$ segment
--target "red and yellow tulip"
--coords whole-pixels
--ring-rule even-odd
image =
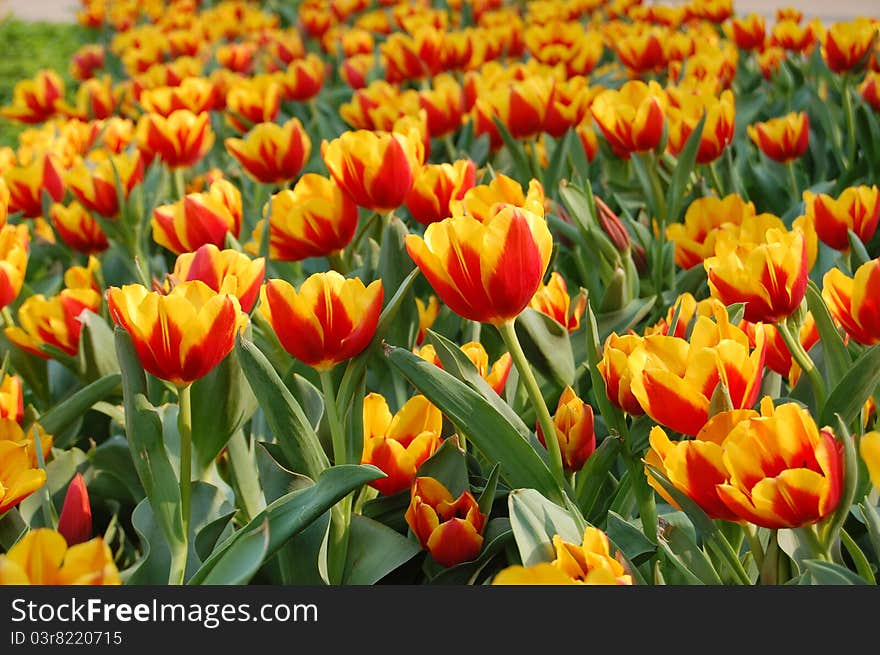
[[[568,293],[567,286],[563,277],[558,272],[553,271],[546,285],[542,284],[529,303],[530,307],[556,320],[570,332],[574,332],[579,328],[581,319],[586,309],[587,297],[583,292],[578,295],[576,303],[572,306],[572,300]]]
[[[2,174],[10,195],[8,209],[10,213],[22,212],[24,218],[35,218],[43,215],[42,200],[44,190],[54,202],[60,202],[65,192],[61,163],[57,155],[50,153],[46,153],[34,158],[30,163],[10,168]]]
[[[709,94],[694,94],[667,87],[667,92],[671,101],[667,111],[668,123],[668,150],[675,155],[679,154],[705,112],[706,117],[701,135],[696,161],[700,164],[711,163],[720,157],[725,149],[733,140],[735,124],[734,96],[731,90],[725,90],[719,98]]]
[[[426,226],[444,219],[452,215],[451,202],[463,199],[467,191],[474,187],[476,171],[474,163],[470,158],[450,163],[426,164],[416,170],[412,187],[405,197],[405,204],[412,217],[418,222]]]
[[[142,158],[139,152],[126,152],[119,154],[111,154],[100,151],[95,158],[87,158],[69,170],[66,175],[67,186],[85,208],[108,218],[113,218],[118,215],[121,201],[116,190],[121,189],[126,198],[135,186],[143,180],[144,167]]]
[[[837,268],[832,268],[823,277],[822,296],[832,316],[843,328],[848,335],[858,343],[865,345],[872,345],[880,342],[880,305],[877,294],[880,289],[880,259],[873,259],[858,267],[851,278]]]
[[[196,114],[188,110],[182,109],[173,111],[166,117],[153,113],[144,114],[139,120],[136,129],[136,138],[139,148],[151,162],[154,157],[158,157],[171,169],[190,167],[200,161],[211,148],[216,138],[210,124],[210,114],[206,112]]]
[[[285,350],[300,361],[320,371],[330,370],[337,364],[356,356],[368,346],[375,333],[384,298],[381,279],[366,285],[358,278],[347,279],[333,270],[314,274],[303,282],[299,290],[282,279],[269,279],[261,288],[261,302],[258,309],[271,326]]]
[[[33,463],[33,444],[26,441],[7,439],[0,439],[0,515],[18,504],[22,500],[42,487],[46,481],[46,471]]]
[[[101,303],[101,295],[92,288],[72,289],[68,288],[47,299],[43,294],[35,294],[27,298],[18,309],[18,326],[7,327],[4,332],[11,343],[41,358],[47,359],[51,356],[41,348],[45,345],[52,346],[71,356],[77,355],[82,325],[79,316],[85,309],[97,314]]]
[[[242,138],[227,138],[224,142],[226,149],[242,166],[247,174],[256,181],[265,184],[281,184],[294,180],[307,160],[311,151],[311,141],[298,118],[292,118],[282,125],[270,122],[257,124]]]
[[[749,51],[755,51],[763,49],[765,40],[766,32],[765,20],[762,14],[752,13],[745,16],[732,18],[730,22],[726,24],[726,31],[739,49]]]
[[[9,419],[20,423],[24,415],[23,392],[22,379],[17,375],[12,375],[6,374],[0,381],[0,419]]]
[[[438,316],[440,311],[439,301],[435,295],[430,295],[426,303],[421,298],[416,298],[415,301],[417,308],[419,324],[418,330],[415,341],[417,346],[421,345],[423,342],[428,330],[432,327]]]
[[[227,232],[237,237],[240,229],[242,217],[242,201],[240,191],[226,179],[218,179],[211,183],[207,192],[191,193],[175,203],[154,208],[152,222],[153,240],[177,254],[194,251],[203,244],[211,243],[219,247],[224,246]]]
[[[570,386],[566,386],[559,398],[556,411],[553,420],[565,470],[570,473],[581,470],[589,457],[595,451],[596,441],[593,408],[578,397]],[[540,441],[546,448],[545,436],[539,423],[537,427],[537,434]]]
[[[179,386],[185,386],[207,374],[228,355],[234,344],[236,335],[248,322],[247,315],[242,312],[237,298],[223,289],[219,294],[202,281],[194,280],[177,284],[167,294],[150,290],[138,284],[109,288],[107,292],[108,307],[112,319],[131,335],[135,349],[145,370],[155,376]]]
[[[217,108],[219,91],[215,82],[207,78],[201,77],[187,77],[178,84],[173,86],[160,86],[142,91],[139,100],[145,111],[167,117],[177,110],[187,110],[197,115]]]
[[[441,482],[431,477],[419,477],[414,480],[411,491],[411,502],[405,514],[405,520],[421,545],[422,549],[427,550],[438,564],[448,567],[475,559],[482,548],[486,516],[480,509],[476,500],[470,492],[465,490],[456,499]]]
[[[364,441],[361,463],[374,465],[388,475],[369,484],[384,495],[392,495],[410,488],[421,465],[434,453],[441,443],[442,412],[421,395],[413,396],[392,416],[385,398],[376,392],[365,396],[363,409]]]
[[[499,395],[503,394],[512,366],[512,359],[510,354],[506,352],[501,354],[495,362],[490,365],[488,353],[482,343],[475,341],[471,341],[459,347],[462,351],[474,365],[481,378]],[[426,344],[415,351],[420,357],[442,368],[442,364],[432,344]]]
[[[747,126],[747,132],[750,138],[766,156],[778,162],[785,163],[795,160],[803,155],[809,145],[809,119],[805,112],[789,114]]]
[[[121,585],[121,580],[110,547],[99,537],[69,547],[64,537],[57,531],[47,528],[37,528],[28,532],[4,555],[0,555],[0,585]]]
[[[0,116],[13,121],[29,124],[37,124],[46,121],[56,113],[58,102],[65,96],[65,88],[63,80],[54,70],[42,69],[36,73],[33,78],[16,82],[13,88],[13,96],[11,104],[0,108]]]
[[[821,51],[823,59],[831,70],[836,73],[841,73],[852,70],[866,63],[869,51],[874,44],[878,33],[877,25],[870,18],[860,17],[851,21],[834,23],[826,31],[822,40]]]
[[[848,231],[852,230],[862,242],[868,243],[875,234],[880,216],[880,192],[876,185],[870,186],[863,185],[847,188],[836,198],[826,194],[817,194],[807,190],[803,194],[806,217],[813,225],[819,239],[831,248],[842,251],[848,251],[850,247]]]
[[[607,89],[596,96],[591,106],[591,112],[598,126],[614,152],[621,158],[628,158],[632,152],[644,152],[654,149],[659,143],[663,133],[666,108],[668,101],[664,90],[654,81],[647,83],[637,80],[627,81],[619,90]]]
[[[602,358],[597,365],[599,371],[605,383],[606,393],[612,404],[626,412],[635,416],[644,414],[644,410],[632,391],[632,382],[633,376],[629,363],[629,359],[635,351],[643,346],[642,338],[634,334],[618,335],[613,332],[606,339]]]
[[[97,221],[81,203],[73,201],[68,205],[53,203],[50,208],[49,216],[55,231],[63,242],[72,249],[85,254],[95,254],[106,250],[109,244],[106,236]]]
[[[315,53],[310,53],[303,58],[296,59],[290,62],[286,70],[279,74],[274,78],[279,83],[281,99],[290,101],[303,102],[310,100],[318,94],[323,86],[327,64]]]
[[[260,76],[240,81],[234,84],[226,93],[225,100],[226,120],[238,133],[245,133],[255,125],[266,122],[273,122],[280,111],[280,95],[281,87],[272,76]]]
[[[175,284],[199,279],[216,292],[224,290],[237,298],[243,312],[249,313],[257,300],[265,271],[265,262],[263,258],[252,259],[246,255],[232,249],[221,250],[213,244],[205,244],[193,252],[179,255],[175,263],[171,278]]]
[[[21,290],[27,270],[30,242],[28,230],[26,225],[9,225],[3,224],[0,228],[0,310],[12,303],[18,296]]]

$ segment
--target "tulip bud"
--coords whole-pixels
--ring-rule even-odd
[[[566,471],[571,472],[579,471],[596,448],[596,437],[594,427],[594,416],[592,408],[589,404],[585,403],[576,395],[571,387],[567,386],[560,397],[553,420]],[[537,427],[537,434],[540,441],[546,447],[545,436],[539,423]]]
[[[65,538],[69,546],[85,542],[92,538],[92,516],[90,502],[87,489],[81,473],[77,473],[69,484],[58,524],[58,530]]]

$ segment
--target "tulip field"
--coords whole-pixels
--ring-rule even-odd
[[[790,6],[769,17],[739,13],[731,0],[650,3],[639,0],[301,0],[83,0],[75,20],[82,42],[61,71],[42,67],[31,77],[11,81],[0,118],[17,128],[14,145],[0,148],[0,580],[12,585],[876,585],[880,563],[880,14],[826,24]]]

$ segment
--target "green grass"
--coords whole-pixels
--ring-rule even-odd
[[[26,22],[13,18],[0,19],[0,106],[11,103],[14,86],[20,80],[31,77],[42,68],[53,68],[61,76],[69,90],[75,84],[68,72],[68,66],[71,55],[80,47],[90,40],[88,31],[74,23]],[[0,145],[16,146],[18,135],[25,126],[0,118]]]

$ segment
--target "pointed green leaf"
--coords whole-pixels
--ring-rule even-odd
[[[876,345],[864,351],[850,367],[830,393],[821,412],[819,425],[833,425],[835,421],[835,414],[839,414],[846,425],[850,424],[858,415],[864,404],[872,395],[880,382],[880,345]]]
[[[808,281],[806,297],[808,307],[815,321],[826,366],[829,384],[833,387],[840,382],[852,365],[852,360],[841,335],[837,328],[816,284],[812,281]]]
[[[616,461],[622,445],[620,439],[610,436],[605,438],[587,460],[583,468],[576,474],[575,499],[577,505],[585,516],[589,517],[610,472]]]
[[[509,493],[508,499],[510,520],[522,564],[526,566],[552,561],[555,557],[552,541],[554,535],[560,535],[564,541],[572,543],[581,543],[583,535],[569,513],[533,489],[515,489]]]
[[[119,373],[113,373],[94,381],[76,392],[41,415],[37,421],[48,433],[53,434],[60,432],[67,428],[70,423],[84,414],[96,403],[107,398],[113,393],[118,391],[122,377]],[[63,447],[64,443],[57,446]]]
[[[363,516],[355,514],[351,518],[348,551],[343,583],[349,585],[373,585],[417,555],[422,550],[417,540],[407,538],[381,523]]]
[[[431,477],[437,479],[449,490],[453,497],[457,497],[464,491],[468,489],[468,473],[464,450],[461,449],[455,437],[450,437],[445,440],[433,455],[420,466],[417,472],[418,477]]]
[[[530,363],[543,375],[555,381],[561,387],[573,384],[575,373],[575,364],[568,330],[553,318],[531,308],[527,308],[516,318],[515,327],[522,347]]]
[[[676,221],[682,208],[686,188],[695,165],[703,130],[706,120],[705,112],[688,138],[677,158],[677,162],[671,178],[667,192],[666,204],[667,208],[667,216],[670,221]]]
[[[810,583],[816,585],[867,585],[868,582],[850,570],[838,564],[821,560],[807,559],[803,563],[810,576]]]

